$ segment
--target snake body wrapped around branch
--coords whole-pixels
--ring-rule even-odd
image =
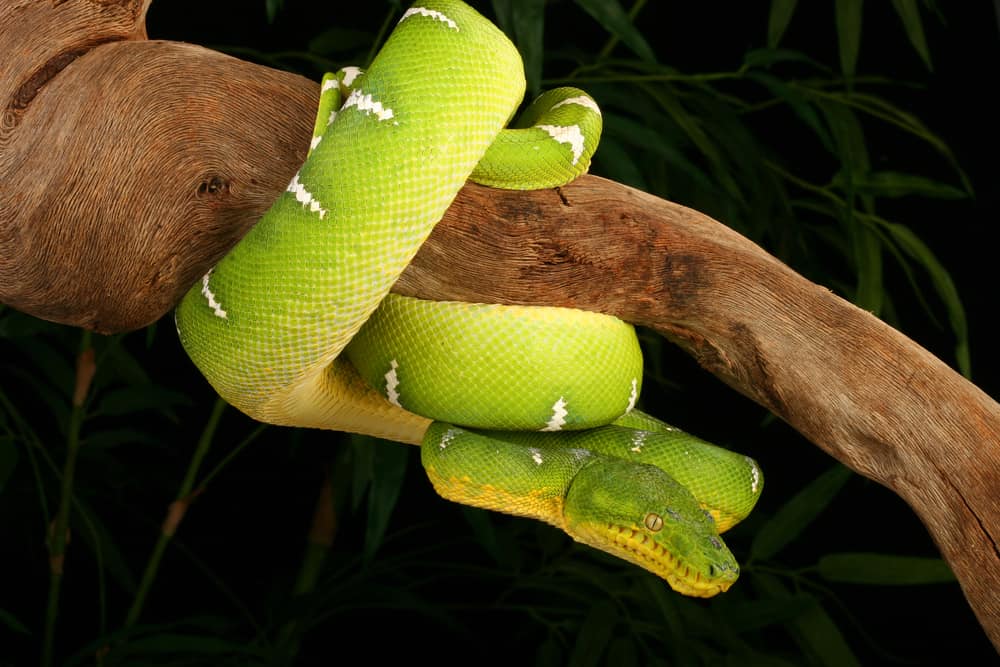
[[[388,294],[391,287],[468,178],[493,187],[533,189],[563,185],[586,171],[600,135],[601,117],[596,103],[582,91],[566,87],[543,94],[522,113],[514,128],[505,129],[524,96],[524,74],[518,51],[494,25],[457,0],[429,0],[407,11],[367,71],[348,68],[325,78],[310,156],[259,224],[182,300],[175,317],[183,346],[222,397],[254,418],[271,423],[357,432],[422,445],[422,463],[439,494],[458,502],[541,519],[560,527],[574,538],[631,561],[665,578],[676,591],[706,597],[727,589],[738,576],[738,564],[717,535],[747,515],[761,492],[761,472],[752,460],[700,441],[634,410],[641,389],[642,358],[632,326],[609,316],[569,309],[429,302]]]

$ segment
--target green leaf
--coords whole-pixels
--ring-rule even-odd
[[[862,0],[835,0],[835,12],[838,37],[841,68],[844,75],[850,80],[854,75],[860,46],[862,19]]]
[[[124,591],[132,595],[136,589],[136,580],[126,556],[119,548],[111,533],[100,519],[96,511],[78,498],[74,500],[76,506],[73,518],[74,534],[79,536],[93,554],[98,567],[106,570]]]
[[[94,414],[96,415],[117,417],[147,410],[155,410],[173,418],[172,408],[179,406],[188,406],[194,404],[186,394],[153,384],[125,387],[107,392],[101,400]]]
[[[921,196],[932,198],[953,200],[968,198],[968,193],[960,188],[916,174],[892,171],[873,171],[865,174],[855,175],[854,184],[857,194],[881,197],[896,198],[908,196]],[[836,178],[833,184],[840,185]]]
[[[958,173],[967,192],[972,193],[973,189],[968,178],[959,165],[952,152],[945,141],[935,134],[918,118],[911,113],[903,110],[891,102],[875,95],[855,91],[849,94],[832,92],[824,94],[838,100],[843,104],[857,109],[898,127],[903,131],[918,137],[927,143],[948,160],[952,167]]]
[[[522,57],[528,93],[532,96],[537,95],[540,89],[544,48],[543,44],[545,0],[493,0],[493,7],[500,26],[517,47]]]
[[[368,517],[364,542],[363,554],[364,560],[371,560],[381,544],[392,513],[398,500],[409,459],[409,448],[403,445],[373,438],[371,446],[375,448],[374,469],[374,476],[371,482],[368,499]]]
[[[944,303],[947,310],[951,328],[957,339],[956,348],[956,357],[959,370],[965,377],[971,377],[971,361],[969,355],[969,346],[967,322],[964,308],[958,291],[949,273],[926,244],[907,227],[897,223],[893,223],[877,218],[881,228],[887,232],[902,251],[918,262],[928,273],[939,297]]]
[[[624,144],[628,144],[638,149],[647,150],[661,158],[689,177],[696,184],[709,193],[717,192],[718,188],[705,172],[692,162],[660,133],[643,123],[612,113],[605,113],[604,118],[605,132],[610,136],[616,137]]]
[[[615,608],[609,601],[603,599],[590,608],[580,627],[569,662],[570,667],[593,667],[600,663],[603,655],[614,632],[618,619]]]
[[[818,574],[828,581],[872,585],[905,586],[947,583],[955,583],[956,577],[946,562],[940,558],[920,557],[873,553],[854,553],[848,552],[828,554],[821,557],[816,566]]]
[[[19,456],[19,452],[14,440],[13,436],[5,435],[0,437],[0,492],[4,490],[5,485],[12,475],[17,466]]]
[[[908,38],[916,51],[923,61],[928,70],[933,70],[930,53],[924,32],[922,20],[917,1],[913,0],[892,0],[892,5],[902,22]]]
[[[852,242],[853,252],[856,265],[857,281],[853,301],[856,305],[868,311],[877,316],[881,316],[884,296],[882,252],[882,247],[877,234],[870,229],[863,225],[855,225],[849,231]]]
[[[276,20],[277,15],[283,8],[284,0],[265,0],[265,9],[268,23],[272,23]]]
[[[782,625],[797,617],[804,611],[817,603],[816,598],[811,595],[802,593],[796,593],[777,597],[769,597],[733,602],[720,606],[719,611],[727,627],[737,634],[741,634],[774,625]]]
[[[599,149],[595,155],[591,171],[595,174],[600,175],[644,191],[649,191],[649,186],[639,165],[636,161],[634,152],[627,150],[616,137],[605,135],[601,140]]]
[[[824,665],[828,667],[853,667],[861,664],[833,619],[819,603],[804,611],[795,621],[797,639],[803,647],[812,657],[812,664]]]
[[[606,30],[624,43],[642,60],[650,63],[655,62],[656,58],[653,51],[645,39],[632,23],[628,15],[617,0],[575,0],[577,4],[593,17]]]
[[[786,103],[795,114],[817,137],[823,146],[832,153],[835,151],[832,136],[811,102],[799,89],[766,72],[754,71],[747,75],[749,79],[757,81],[763,85],[778,99]]]
[[[829,504],[851,476],[851,471],[840,464],[836,464],[810,483],[777,510],[775,514],[765,522],[755,536],[751,545],[750,560],[761,560],[771,558],[799,536],[803,531]]]
[[[744,55],[743,62],[743,68],[767,68],[777,64],[786,63],[796,63],[805,64],[825,73],[829,70],[820,63],[801,52],[793,49],[769,48],[761,48],[747,51]]]
[[[797,5],[797,0],[772,0],[771,6],[768,19],[768,30],[767,43],[769,47],[773,48],[777,46],[781,40],[793,15]]]
[[[331,27],[312,38],[308,43],[308,52],[329,57],[342,54],[355,53],[370,47],[375,37],[371,32],[356,30],[340,27]]]
[[[837,155],[840,159],[843,173],[840,177],[847,195],[847,206],[853,206],[852,196],[855,181],[868,173],[870,165],[866,139],[862,126],[854,110],[839,100],[820,99],[818,105],[824,115],[833,137]]]
[[[0,609],[0,625],[6,626],[10,630],[17,633],[27,635],[31,634],[30,630],[12,614],[1,608]]]
[[[829,667],[852,667],[860,664],[837,625],[817,599],[813,605],[805,609],[797,616],[789,621],[788,626],[794,638],[808,658],[803,664],[818,665]],[[773,599],[791,598],[793,595],[781,580],[772,575],[756,573],[752,580],[754,586],[762,597]]]

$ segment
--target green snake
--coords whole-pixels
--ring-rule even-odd
[[[737,563],[718,535],[749,513],[762,489],[760,470],[751,459],[710,445],[634,410],[641,386],[642,358],[633,327],[613,317],[573,309],[431,302],[389,294],[390,288],[468,179],[494,187],[533,189],[564,185],[587,170],[601,131],[601,110],[583,90],[563,88],[543,94],[523,111],[515,126],[505,130],[524,94],[523,66],[517,50],[493,24],[457,0],[427,0],[407,10],[366,72],[350,67],[324,78],[314,138],[306,161],[264,217],[184,298],[176,310],[176,326],[186,351],[222,398],[254,418],[269,423],[357,432],[422,446],[422,464],[439,494],[453,501],[546,520],[577,540],[629,560],[666,579],[680,593],[707,597],[727,589],[739,575]]]

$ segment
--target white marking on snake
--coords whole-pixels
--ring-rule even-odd
[[[601,116],[601,112],[600,109],[594,100],[588,96],[574,96],[576,97],[567,98],[558,102],[551,107],[550,111],[564,105],[573,104],[579,105],[587,108],[591,110],[599,116]]]
[[[532,460],[536,463],[535,464],[540,466],[543,462],[543,458],[542,458],[540,450],[536,448],[530,448],[529,450],[531,453]]]
[[[375,115],[379,121],[391,120],[394,116],[393,109],[384,107],[380,101],[375,100],[371,94],[364,94],[359,91],[354,89],[340,110],[343,111],[353,106],[360,111]]]
[[[452,429],[454,428],[446,430],[439,443],[439,449],[445,449],[459,434],[458,429]]]
[[[322,135],[317,135],[319,136],[314,136],[311,141],[310,148],[310,150],[314,150],[318,146],[322,139]]]
[[[390,370],[384,375],[386,382],[386,396],[388,401],[398,407],[402,407],[399,401],[399,394],[397,390],[399,383],[397,372],[399,366],[397,360],[393,359],[390,363]]]
[[[568,413],[566,409],[566,401],[561,396],[552,407],[552,415],[546,426],[539,430],[544,432],[559,431],[565,423],[565,418]]]
[[[631,381],[631,390],[629,398],[627,407],[625,411],[626,414],[632,411],[635,407],[638,397],[638,391],[637,378],[633,378]]]
[[[208,306],[212,309],[215,316],[223,319],[227,319],[227,312],[222,308],[220,303],[216,299],[214,294],[209,287],[209,283],[211,275],[214,269],[211,269],[203,276],[201,292],[208,302]]]
[[[565,126],[545,125],[536,125],[537,128],[545,131],[555,140],[560,143],[564,143],[569,145],[573,154],[572,164],[576,165],[584,151],[584,138],[578,125]]]
[[[457,23],[446,15],[438,11],[429,9],[422,7],[412,7],[406,11],[400,19],[400,23],[411,16],[418,15],[433,18],[446,24],[450,29],[459,30]]]
[[[361,68],[354,66],[350,66],[342,68],[343,75],[342,84],[347,87],[351,86],[355,80],[362,72]]]
[[[321,87],[321,95],[327,91],[335,89],[339,89],[341,83],[335,78],[331,77],[331,78],[325,80]],[[346,82],[346,74],[345,76],[345,84]]]
[[[324,219],[327,212],[313,196],[306,189],[299,181],[299,174],[296,173],[286,189],[289,192],[294,194],[297,201],[310,209],[310,211],[319,214],[320,219]]]
[[[745,457],[751,466],[751,489],[752,493],[756,493],[758,489],[760,481],[760,473],[757,464],[749,457]]]
[[[648,431],[639,430],[635,432],[631,441],[633,446],[629,450],[636,453],[641,453],[645,441],[649,435]]]

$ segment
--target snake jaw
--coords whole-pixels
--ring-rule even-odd
[[[600,459],[580,470],[570,486],[564,507],[565,529],[574,539],[631,562],[661,577],[678,593],[696,597],[711,597],[727,590],[738,579],[739,569],[733,556],[719,537],[714,524],[687,490],[659,468],[612,459]]]
[[[672,589],[682,594],[695,597],[710,597],[726,591],[738,579],[739,569],[729,553],[716,537],[716,542],[719,546],[717,554],[705,554],[711,557],[700,566],[676,553],[663,543],[656,540],[644,529],[607,522],[601,529],[605,537],[604,544],[598,547],[636,564],[656,574],[668,582]]]

